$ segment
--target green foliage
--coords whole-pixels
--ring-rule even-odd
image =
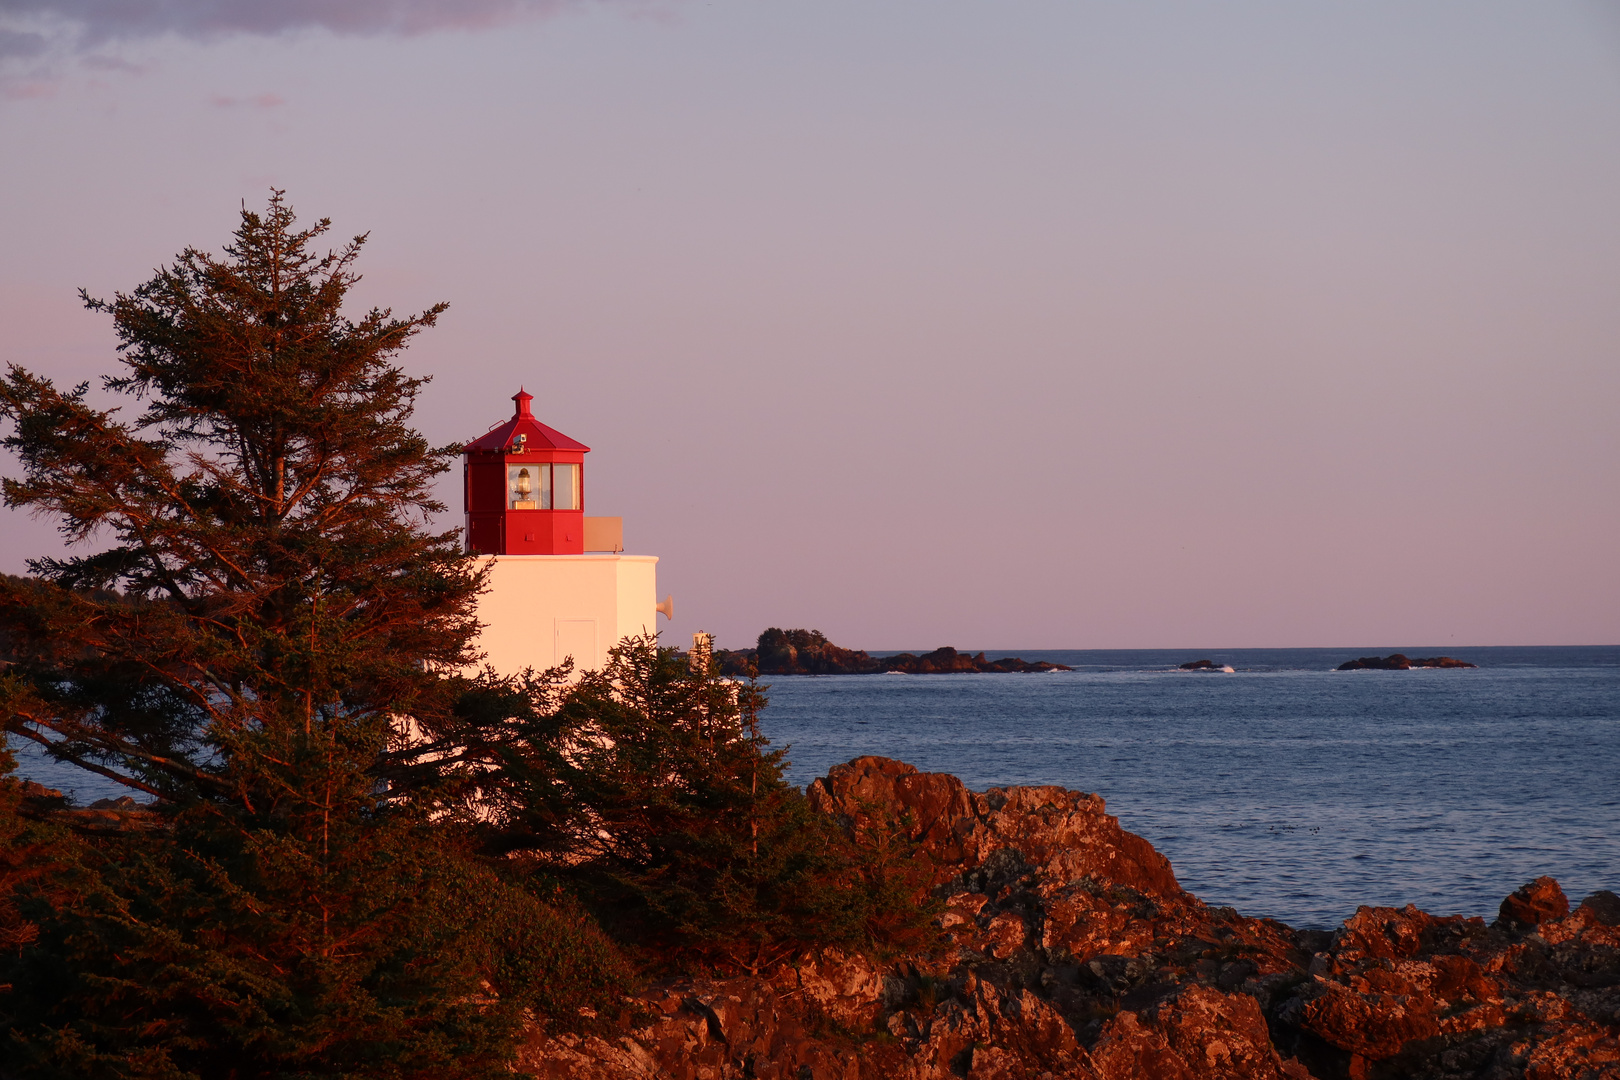
[[[441,510],[428,485],[453,462],[457,447],[431,448],[408,424],[423,379],[406,376],[392,359],[416,333],[434,323],[444,305],[402,321],[378,309],[353,322],[342,313],[364,237],[323,255],[315,247],[329,223],[301,230],[278,192],[263,215],[247,211],[223,259],[191,248],[133,292],[87,305],[112,315],[124,371],[103,385],[142,404],[132,421],[90,406],[87,384],[66,392],[15,365],[0,383],[0,415],[14,426],[3,442],[23,463],[24,478],[4,481],[6,504],[54,515],[72,541],[112,540],[99,553],[33,561],[34,579],[0,581],[0,631],[13,677],[0,691],[7,727],[64,758],[161,797],[253,800],[257,760],[284,760],[289,735],[324,731],[349,751],[371,754],[392,717],[410,715],[429,731],[448,703],[445,686],[428,668],[466,663],[479,577],[452,532],[428,533],[425,516]]]
[[[610,1009],[629,984],[629,970],[610,941],[566,902],[547,902],[501,876],[468,849],[457,829],[430,820],[412,805],[379,798],[361,757],[334,753],[332,740],[311,740],[258,779],[257,789],[282,793],[249,809],[228,800],[200,801],[169,810],[162,830],[130,833],[79,846],[76,888],[51,894],[24,889],[18,906],[37,936],[0,969],[11,992],[0,997],[0,1025],[11,1034],[1,1053],[6,1075],[49,1077],[479,1077],[508,1076],[522,1021],[531,1013],[566,1026],[579,1023],[579,1009]]]
[[[499,877],[405,814],[343,819],[321,847],[293,828],[259,827],[194,813],[181,816],[171,834],[126,836],[101,851],[94,886],[59,908],[35,904],[42,937],[9,967],[13,992],[4,998],[7,1073],[35,1076],[201,1077],[230,1076],[481,1077],[510,1075],[514,1041],[526,1011],[609,1007],[623,989],[623,968],[610,946],[575,915],[555,910]]]
[[[558,888],[544,888],[544,882],[507,875],[476,897],[467,915],[478,930],[473,946],[480,965],[499,994],[516,999],[550,1027],[564,1030],[594,1027],[586,1019],[620,1009],[624,995],[635,989],[638,979],[629,961],[573,896]]]
[[[549,903],[501,877],[468,850],[456,830],[428,820],[410,805],[377,800],[372,779],[341,755],[303,754],[278,781],[291,795],[251,812],[227,801],[199,802],[172,812],[164,830],[120,835],[76,848],[77,876],[72,890],[17,889],[10,894],[34,937],[0,968],[11,992],[0,997],[0,1024],[11,1036],[0,1053],[6,1075],[145,1077],[279,1076],[474,1077],[508,1075],[520,1024],[529,1013],[575,1026],[581,1008],[610,1009],[629,985],[629,968],[592,923],[559,897]]]
[[[11,1068],[32,1075],[184,1076],[308,1074],[417,1075],[462,1064],[458,1075],[479,1075],[478,1058],[499,1058],[500,1037],[513,1018],[494,1019],[476,1002],[477,971],[444,950],[457,944],[457,920],[439,924],[431,915],[458,891],[454,868],[422,855],[433,848],[373,834],[381,843],[365,858],[341,845],[349,857],[314,873],[305,846],[275,833],[249,835],[235,852],[182,827],[173,844],[130,841],[105,864],[98,886],[82,903],[43,918],[47,936],[17,964],[8,1004]]]
[[[26,794],[24,784],[13,776],[16,765],[15,755],[0,743],[0,966],[37,940],[39,927],[23,910],[29,898],[42,895],[57,896],[70,887],[79,852],[73,837],[62,829],[41,822],[21,813]]]
[[[809,946],[872,948],[919,931],[921,883],[897,834],[850,838],[783,779],[784,750],[770,749],[756,726],[765,696],[755,684],[732,682],[645,637],[620,643],[602,672],[587,673],[572,687],[561,670],[531,677],[523,687],[491,687],[466,699],[463,715],[490,771],[472,775],[490,819],[486,841],[498,851],[523,853],[531,864],[569,883],[614,932],[655,967],[757,970]]]
[[[423,380],[406,376],[391,359],[443,306],[402,321],[376,309],[354,322],[341,311],[363,238],[324,256],[313,247],[328,223],[300,230],[278,192],[264,215],[246,211],[224,259],[190,249],[132,294],[88,306],[112,314],[126,371],[104,385],[143,404],[132,423],[91,407],[84,385],[66,393],[15,366],[0,384],[0,415],[14,424],[4,443],[22,459],[24,479],[5,481],[7,503],[55,514],[70,539],[112,538],[99,554],[33,562],[34,578],[0,581],[0,713],[9,732],[153,797],[157,829],[79,844],[72,890],[12,889],[25,940],[3,974],[4,1076],[506,1076],[526,1009],[559,1019],[615,1000],[626,971],[613,946],[576,913],[504,881],[432,812],[434,792],[390,785],[418,753],[397,736],[404,726],[431,736],[445,725],[463,681],[436,673],[468,662],[479,576],[454,534],[427,531],[431,479],[450,465],[457,448],[431,448],[407,423]]]

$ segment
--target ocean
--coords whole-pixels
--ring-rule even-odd
[[[1362,905],[1415,905],[1434,913],[1494,917],[1503,896],[1536,876],[1554,875],[1574,902],[1597,888],[1620,891],[1620,647],[1458,648],[1453,646],[1215,651],[995,651],[1072,665],[1076,671],[1041,674],[884,675],[772,677],[762,727],[774,744],[789,746],[791,780],[805,785],[836,763],[869,753],[903,760],[923,770],[955,773],[971,787],[1053,784],[1100,794],[1123,827],[1144,837],[1169,858],[1182,884],[1207,902],[1302,927],[1333,928]],[[1480,665],[1474,670],[1332,671],[1346,659],[1397,651],[1413,656],[1453,655]],[[1177,664],[1206,657],[1233,673],[1182,672]]]
[[[1171,860],[1181,884],[1210,903],[1304,927],[1333,928],[1361,905],[1416,905],[1434,913],[1494,916],[1503,896],[1543,873],[1558,878],[1572,902],[1597,889],[1620,890],[1620,648],[1616,648],[1381,648],[1191,651],[1013,651],[1017,656],[1072,665],[1076,671],[1045,674],[894,675],[774,677],[761,726],[775,744],[789,746],[790,779],[803,786],[835,764],[867,753],[900,759],[927,771],[953,772],[975,790],[1017,784],[1053,784],[1100,794],[1125,828],[1148,839]],[[20,773],[87,801],[124,792],[106,780],[53,763],[22,747]],[[1395,651],[1419,657],[1448,653],[1478,664],[1478,669],[1335,672],[1344,659]],[[1236,669],[1231,673],[1181,672],[1175,665],[1204,657]]]

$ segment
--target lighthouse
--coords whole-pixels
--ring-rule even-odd
[[[572,658],[576,671],[602,667],[609,649],[623,638],[656,631],[657,613],[672,617],[672,601],[656,602],[656,556],[624,555],[622,518],[586,516],[585,460],[590,447],[540,422],[532,413],[533,396],[521,389],[514,397],[514,415],[464,447],[464,500],[467,550],[489,565],[488,590],[479,598],[480,648],[489,664],[502,674],[514,674],[530,666],[540,671]]]

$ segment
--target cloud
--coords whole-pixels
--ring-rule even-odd
[[[449,30],[475,30],[551,16],[568,9],[610,4],[633,18],[664,17],[683,0],[0,0],[0,100],[50,96],[72,59],[90,70],[141,74],[149,68],[117,56],[120,47],[167,36],[206,43],[238,36],[276,37],[314,30],[349,36],[410,36]],[[239,102],[264,107],[271,103],[261,98]]]
[[[118,56],[121,46],[166,36],[201,42],[239,37],[277,37],[304,31],[322,31],[356,37],[407,36],[459,29],[481,29],[540,18],[589,5],[612,5],[633,18],[668,18],[683,0],[0,0],[0,100],[50,96],[71,61],[90,70],[142,74],[150,68]],[[247,99],[239,103],[267,107],[266,99]]]
[[[66,63],[76,56],[82,65],[104,71],[143,72],[147,68],[115,56],[119,46],[166,36],[205,42],[240,36],[274,37],[315,30],[350,36],[410,36],[449,30],[475,30],[551,16],[567,9],[609,3],[633,17],[657,17],[682,0],[0,0],[0,98],[49,96],[42,88],[61,79]]]
[[[447,29],[485,27],[554,13],[581,0],[0,0],[0,56],[38,56],[49,44],[62,43],[75,51],[169,34],[203,40],[239,35],[270,36],[316,28],[347,35],[412,35]]]
[[[44,53],[48,45],[48,40],[44,35],[36,32],[14,31],[0,25],[0,60],[34,58]],[[0,0],[1,4],[7,0]]]

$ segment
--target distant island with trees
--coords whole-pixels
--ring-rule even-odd
[[[866,651],[841,648],[828,640],[820,631],[800,629],[784,630],[773,627],[761,633],[753,650],[717,650],[714,655],[722,675],[804,675],[900,673],[911,674],[970,673],[1030,673],[1074,670],[1068,666],[1044,661],[1027,661],[1017,656],[988,660],[985,652],[965,654],[948,645],[920,655],[907,652],[875,658]]]

